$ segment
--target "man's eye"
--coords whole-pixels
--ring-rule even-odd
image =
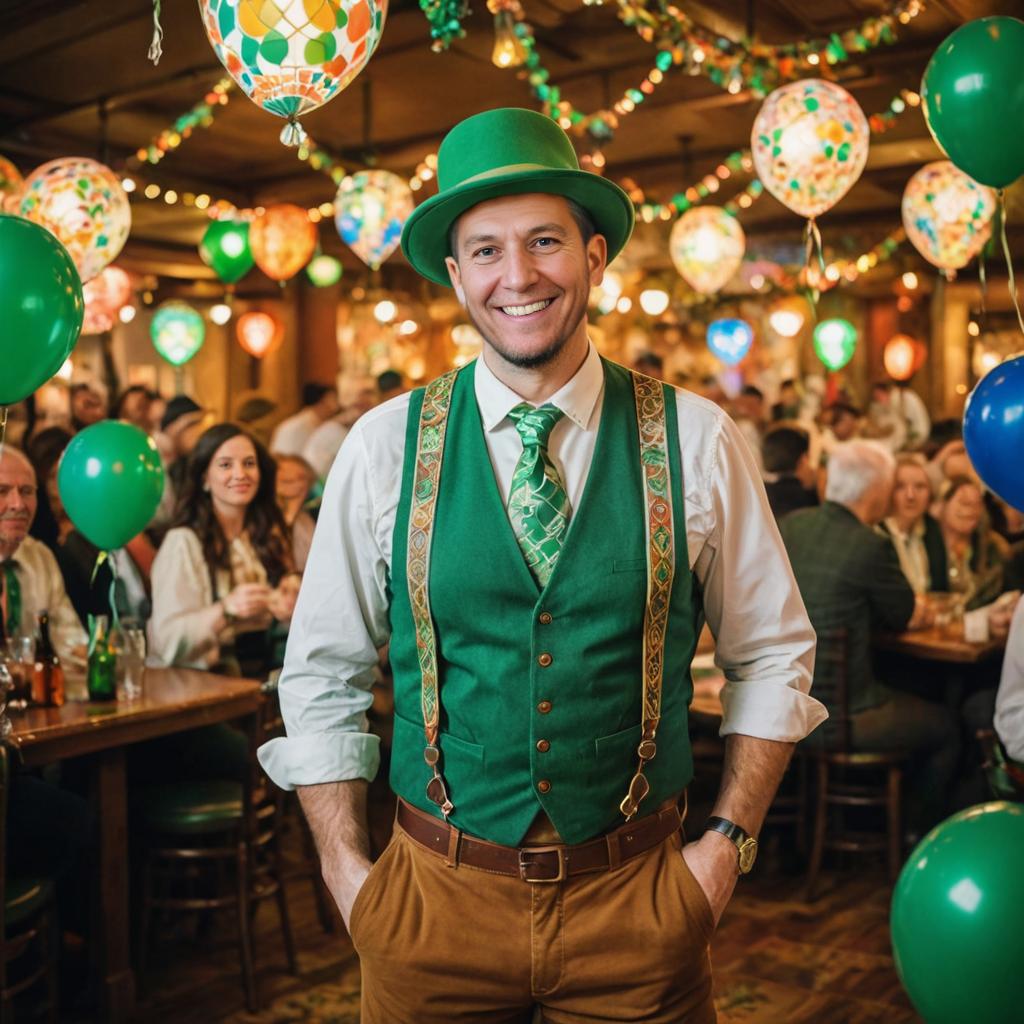
[[[495,247],[488,246],[478,249],[473,256],[487,258],[493,255],[496,251]]]
[[[535,244],[542,247],[550,247],[557,244],[557,239],[550,237],[543,237],[536,240]]]

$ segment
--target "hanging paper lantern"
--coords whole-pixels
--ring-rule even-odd
[[[730,366],[738,364],[745,358],[751,347],[754,335],[751,325],[745,320],[733,318],[715,320],[708,325],[706,339],[709,350],[720,360]]]
[[[127,240],[131,225],[131,214],[128,199],[120,181],[108,167],[88,158],[61,158],[38,167],[25,182],[19,209],[20,215],[47,228],[65,245],[76,265],[83,283],[93,278],[119,254]]]
[[[768,318],[770,326],[775,333],[784,338],[792,338],[797,336],[803,327],[807,319],[808,307],[806,301],[798,296],[785,296],[775,302]]]
[[[720,290],[740,267],[745,250],[745,235],[737,219],[718,206],[702,206],[686,212],[677,220],[671,232],[669,243],[670,256],[679,274],[699,293],[710,294]]]
[[[947,272],[963,268],[980,250],[990,237],[996,204],[996,193],[986,186],[980,185],[949,161],[938,161],[926,165],[913,175],[906,187],[902,202],[902,220],[908,236],[915,247],[928,261]]]
[[[344,272],[341,262],[334,257],[326,254],[321,254],[314,257],[306,267],[306,272],[309,279],[316,287],[328,287],[338,282]]]
[[[839,318],[820,321],[815,327],[813,337],[815,352],[823,364],[831,371],[837,371],[847,364],[853,356],[856,347],[857,337],[856,329],[849,321]]]
[[[249,243],[256,265],[270,278],[279,281],[284,281],[292,277],[307,264],[315,250],[317,242],[317,231],[305,210],[292,204],[279,204],[266,208],[265,212],[254,219],[249,229]]]
[[[328,102],[360,73],[380,42],[388,7],[387,0],[276,0],[199,0],[203,23],[217,57],[244,92],[258,106],[289,121],[280,138],[288,145],[298,145],[305,137],[295,118]]]
[[[205,231],[199,247],[199,253],[204,262],[214,270],[220,280],[226,284],[234,284],[247,274],[253,267],[254,261],[249,242],[249,223],[244,220],[214,220]]]
[[[6,210],[10,212],[17,212],[16,207],[20,202],[20,198],[24,183],[23,177],[15,165],[0,155],[0,210]]]
[[[269,313],[261,311],[250,311],[241,315],[236,324],[236,333],[238,341],[242,348],[253,357],[261,359],[280,344],[283,339],[283,332],[278,321]]]
[[[886,345],[883,351],[883,364],[887,373],[896,381],[908,381],[923,364],[926,358],[927,352],[924,345],[905,334],[897,334],[892,337]]]
[[[835,205],[859,178],[865,165],[868,149],[869,127],[861,107],[847,91],[837,84],[818,79],[809,79],[779,87],[766,98],[754,122],[751,145],[755,168],[762,182],[779,201],[801,216],[815,218]]]
[[[192,359],[202,346],[205,336],[205,323],[201,314],[187,303],[177,300],[172,300],[162,304],[155,312],[151,322],[150,332],[153,344],[159,355],[173,366],[178,367]]]
[[[108,266],[98,275],[83,286],[83,295],[85,302],[85,311],[82,330],[83,335],[103,333],[111,330],[121,308],[130,300],[132,292],[131,279],[125,271],[115,266]]]
[[[406,181],[393,173],[384,170],[360,171],[342,179],[335,200],[335,222],[340,238],[373,270],[377,270],[399,244],[404,224],[414,208],[413,194]]]

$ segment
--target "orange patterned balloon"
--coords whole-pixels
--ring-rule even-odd
[[[242,348],[253,357],[261,359],[278,346],[284,338],[280,323],[269,313],[262,311],[250,311],[240,315],[236,325],[237,339]]]
[[[303,268],[313,256],[317,242],[317,231],[305,210],[292,204],[279,204],[269,207],[251,223],[249,235],[250,248],[257,265],[268,277],[282,282],[291,278]]]

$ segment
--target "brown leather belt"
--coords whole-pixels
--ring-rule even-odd
[[[399,799],[396,817],[397,823],[411,839],[426,849],[444,856],[450,865],[463,865],[533,883],[556,883],[575,875],[598,872],[617,867],[622,863],[657,846],[681,827],[682,820],[678,806],[674,804],[653,814],[629,823],[599,838],[577,845],[556,844],[516,848],[495,844],[469,836]]]

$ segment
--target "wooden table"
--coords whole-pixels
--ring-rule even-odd
[[[962,665],[973,665],[1001,654],[1005,648],[1005,639],[991,639],[983,644],[964,641],[962,631],[958,637],[941,628],[932,627],[927,629],[907,631],[897,634],[879,634],[873,644],[881,652],[902,654],[925,660]]]
[[[125,746],[210,724],[246,717],[254,724],[262,702],[259,682],[225,677],[191,669],[146,669],[142,700],[98,705],[70,699],[62,708],[35,708],[9,716],[15,729],[11,737],[28,765],[42,765],[61,760],[86,756],[91,766],[94,796],[99,824],[99,934],[94,937],[102,980],[103,1019],[114,1022],[126,1021],[134,1010],[135,992],[131,958]],[[68,691],[81,690],[81,681],[69,679]]]

